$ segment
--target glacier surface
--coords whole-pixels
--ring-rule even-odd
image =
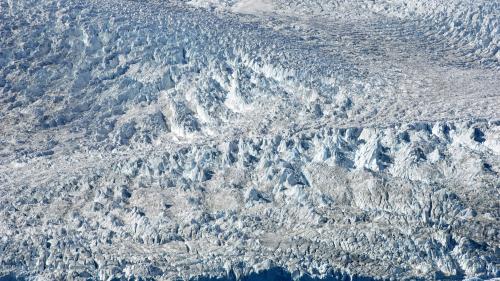
[[[500,2],[485,0],[157,0],[0,0],[0,280],[478,280],[500,278]]]

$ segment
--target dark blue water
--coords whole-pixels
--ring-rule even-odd
[[[252,273],[237,280],[246,281],[290,281],[294,280],[291,273],[282,268],[276,267],[257,273]],[[381,280],[368,277],[358,276],[354,276],[340,272],[332,272],[324,278],[314,278],[306,274],[297,280],[302,281],[372,281]],[[191,280],[194,281],[236,281],[237,279],[232,271],[228,276],[222,277],[201,277]],[[24,281],[25,278],[16,276],[16,275],[12,273],[0,277],[0,281]],[[152,278],[131,278],[127,281],[156,281]],[[112,281],[125,281],[128,279],[120,279],[116,278]],[[98,280],[90,278],[87,280]]]
[[[291,273],[282,268],[276,267],[257,273],[253,273],[247,276],[242,277],[238,280],[247,281],[289,281],[294,280]],[[370,281],[381,280],[369,277],[357,276],[352,276],[345,273],[339,272],[332,272],[324,278],[315,278],[308,275],[305,275],[297,280],[304,281]],[[215,278],[211,277],[202,277],[192,281],[233,281],[237,280],[233,273],[228,276]]]

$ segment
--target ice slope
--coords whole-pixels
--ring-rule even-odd
[[[0,2],[0,261],[0,275],[38,280],[152,278],[157,280],[219,278],[256,280],[277,275],[285,279],[330,278],[406,279],[483,278],[498,277],[499,226],[500,106],[498,3],[490,1],[245,1],[113,1],[24,0]]]

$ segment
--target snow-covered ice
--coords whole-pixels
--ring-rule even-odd
[[[0,280],[429,280],[455,279],[483,280],[500,277],[500,2],[488,0],[254,0],[120,0],[0,0]]]

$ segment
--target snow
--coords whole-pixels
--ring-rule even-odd
[[[499,4],[494,1],[438,0],[387,1],[301,0],[184,0],[146,1],[21,0],[0,2],[0,251],[0,280],[89,280],[179,280],[241,280],[378,279],[406,280],[451,278],[476,280],[498,278],[500,155]]]
[[[273,3],[269,0],[243,0],[236,2],[232,7],[232,11],[239,13],[255,14],[256,13],[270,12],[274,10]]]

